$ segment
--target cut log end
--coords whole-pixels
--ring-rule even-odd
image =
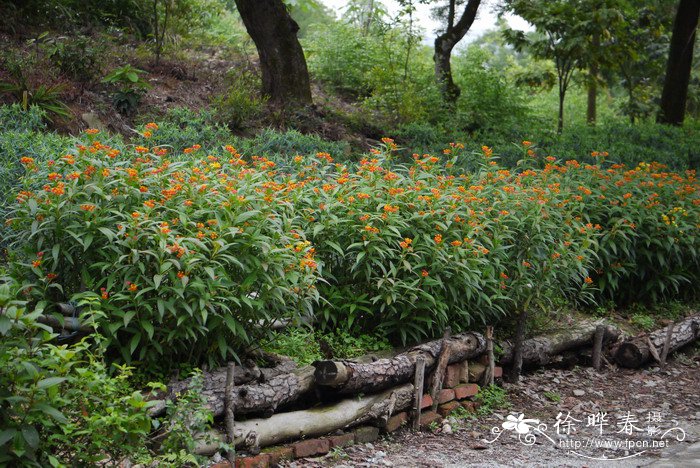
[[[615,360],[620,366],[628,368],[639,368],[645,363],[646,359],[645,353],[641,352],[640,347],[633,343],[622,343],[615,354]]]

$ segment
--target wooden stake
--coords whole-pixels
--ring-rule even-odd
[[[493,386],[494,382],[495,362],[493,344],[493,326],[486,326],[486,347],[488,359],[488,366],[486,376],[484,380],[486,384]]]
[[[431,397],[433,401],[432,410],[435,411],[438,405],[438,394],[442,388],[443,380],[445,372],[451,353],[451,349],[448,340],[451,335],[451,327],[446,327],[444,334],[440,354],[437,365],[433,373],[431,387]]]
[[[229,362],[227,368],[227,372],[225,392],[225,421],[227,436],[227,443],[233,447],[235,438],[234,431],[234,372],[235,366],[233,362]],[[235,466],[235,449],[232,449],[227,452],[227,457],[233,466]]]
[[[673,335],[674,324],[672,321],[668,324],[666,336],[661,356],[661,367],[665,366]]]
[[[601,367],[602,347],[606,331],[606,326],[601,324],[601,325],[596,326],[593,343],[593,347],[592,356],[593,366],[595,370],[599,371]]]
[[[414,389],[413,418],[413,430],[416,431],[419,429],[421,410],[421,405],[423,393],[425,366],[425,357],[419,356],[416,360],[415,366]]]

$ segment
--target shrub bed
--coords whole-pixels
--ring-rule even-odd
[[[700,202],[695,172],[671,173],[659,164],[641,164],[633,168],[607,163],[605,153],[593,153],[594,165],[539,156],[529,141],[519,146],[522,158],[516,169],[499,168],[491,147],[469,155],[461,144],[452,144],[439,156],[415,155],[409,164],[396,163],[397,146],[389,139],[355,165],[337,164],[328,152],[273,161],[260,156],[243,157],[231,146],[212,156],[195,145],[174,156],[164,147],[146,145],[158,126],[149,123],[142,146],[130,146],[120,152],[87,135],[88,141],[44,166],[25,158],[28,180],[41,181],[41,189],[19,193],[9,223],[14,231],[14,275],[23,281],[25,291],[37,300],[95,299],[97,327],[124,359],[158,360],[161,355],[193,361],[226,358],[245,345],[257,343],[271,320],[315,315],[317,327],[355,332],[376,332],[406,342],[441,333],[444,327],[465,328],[539,306],[563,295],[580,302],[606,297],[621,301],[659,299],[680,294],[700,278],[698,237]],[[465,160],[477,170],[468,173],[458,169]]]

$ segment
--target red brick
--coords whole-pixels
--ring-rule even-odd
[[[443,381],[443,388],[452,388],[459,384],[461,365],[459,364],[453,364],[446,367],[445,373]]]
[[[292,444],[295,458],[303,458],[312,456],[325,454],[330,451],[330,441],[327,439],[309,439]]]
[[[290,460],[294,459],[294,449],[290,446],[282,446],[278,447],[275,447],[266,452],[270,457],[270,465],[274,466],[278,465],[281,461]]]
[[[431,411],[426,411],[421,413],[419,425],[421,427],[425,427],[429,426],[432,422],[438,422],[442,420],[442,417],[438,413]]]
[[[424,394],[421,400],[421,409],[426,409],[424,408],[432,407],[433,401],[431,396],[427,394]]]
[[[463,407],[468,411],[473,412],[475,412],[478,407],[478,403],[471,401],[461,401],[460,404]]]
[[[355,442],[359,444],[373,442],[377,440],[379,436],[379,428],[372,426],[363,426],[354,430]]]
[[[351,445],[355,442],[355,435],[352,433],[343,433],[345,434],[337,435],[329,437],[330,445],[331,450],[336,447],[343,447]]]
[[[231,468],[232,465],[231,464],[228,460],[224,460],[222,461],[214,464],[209,468]]]
[[[455,393],[453,389],[444,389],[439,392],[437,396],[438,404],[442,404],[455,399]]]
[[[459,363],[460,369],[460,382],[463,383],[468,383],[469,379],[468,371],[469,369],[469,362],[465,360],[461,363]]]
[[[503,374],[503,368],[501,367],[496,366],[495,368],[494,366],[494,378],[502,378]]]
[[[405,412],[401,412],[389,418],[384,429],[388,432],[393,432],[399,428],[405,423],[407,422],[408,418],[408,414]]]
[[[236,458],[236,468],[268,468],[270,465],[270,455],[266,453],[261,453],[253,457]]]
[[[447,417],[451,412],[460,407],[460,404],[456,401],[453,401],[449,402],[439,406],[437,412],[443,417]]]
[[[470,397],[475,396],[479,390],[479,386],[476,384],[462,384],[454,388],[455,394],[456,399],[461,400]]]

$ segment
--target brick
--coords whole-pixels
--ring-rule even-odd
[[[455,399],[455,393],[453,389],[444,389],[439,392],[437,396],[438,404],[442,404]]]
[[[460,374],[460,370],[461,366],[458,364],[447,365],[445,372],[443,383],[443,388],[452,388],[459,384]]]
[[[345,434],[336,435],[329,437],[330,445],[331,450],[336,447],[343,447],[351,445],[355,442],[355,437],[354,433],[343,433]]]
[[[426,411],[421,414],[419,423],[420,427],[428,427],[432,423],[441,421],[442,417],[438,413],[431,411]]]
[[[281,446],[269,449],[266,453],[270,456],[270,465],[273,466],[279,465],[280,461],[290,460],[294,459],[294,449],[290,446]]]
[[[461,400],[460,405],[468,411],[472,412],[476,411],[478,407],[478,403],[471,401],[462,401]]]
[[[426,409],[424,408],[432,407],[433,401],[431,396],[427,394],[424,394],[421,400],[421,409]]]
[[[408,414],[405,412],[401,412],[389,418],[384,429],[388,432],[393,432],[400,428],[404,424],[408,421]]]
[[[503,376],[503,368],[498,366],[497,366],[495,367],[494,368],[494,378],[502,378]]]
[[[488,354],[484,353],[477,359],[477,362],[484,365],[484,366],[488,366],[489,362],[489,358]]]
[[[462,384],[454,388],[455,394],[456,399],[461,400],[470,397],[475,396],[479,390],[479,386],[476,384]]]
[[[330,441],[327,439],[309,439],[292,444],[295,458],[303,458],[312,456],[325,454],[330,451]]]
[[[465,360],[461,363],[459,363],[460,367],[460,383],[468,383],[469,377],[469,362]]]
[[[270,455],[266,453],[261,453],[253,457],[248,457],[236,458],[236,468],[268,468],[270,465]]]
[[[479,363],[470,363],[469,370],[469,382],[476,383],[480,382],[486,370],[486,366]]]
[[[209,468],[231,468],[232,465],[231,464],[228,460],[224,460],[211,465],[211,467]]]
[[[354,432],[355,438],[355,442],[359,444],[373,442],[377,440],[379,436],[379,430],[377,427],[369,426],[358,427]]]
[[[451,412],[460,407],[460,404],[456,401],[451,401],[439,406],[437,410],[437,411],[443,418],[448,416]]]

